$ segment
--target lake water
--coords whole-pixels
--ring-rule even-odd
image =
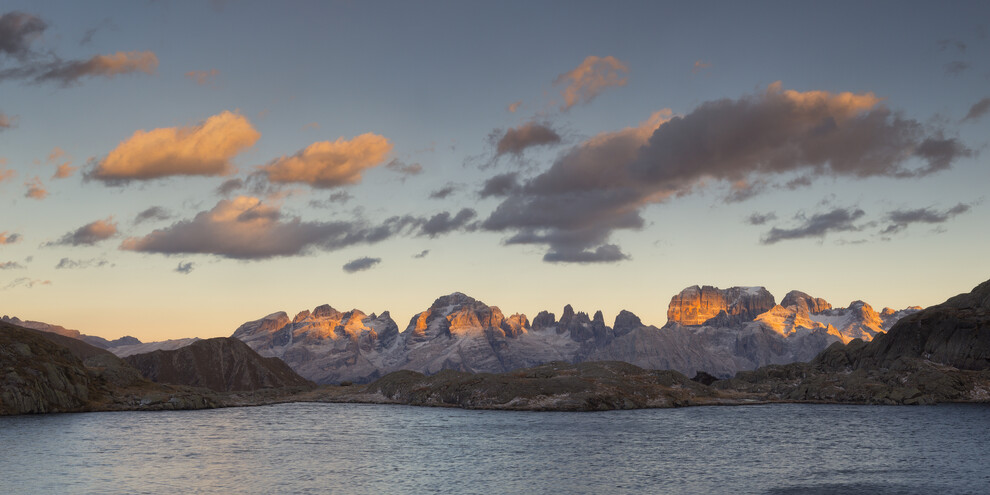
[[[528,494],[533,493],[756,493],[779,494],[869,493],[990,494],[990,405],[943,405],[928,407],[837,406],[793,404],[579,413],[540,413],[460,410],[371,405],[297,403],[271,406],[194,411],[98,413],[0,417],[0,493],[339,493],[343,494],[428,493]]]

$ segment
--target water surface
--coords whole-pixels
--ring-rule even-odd
[[[270,406],[193,411],[97,413],[0,417],[0,493],[338,493],[345,494],[418,493],[706,493],[760,494],[891,493],[990,494],[990,405],[943,405],[928,407],[839,406],[790,404],[580,413],[475,411],[397,406],[299,403]]]

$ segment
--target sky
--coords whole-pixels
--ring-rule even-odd
[[[0,7],[0,314],[52,323],[111,339],[130,334],[144,341],[230,335],[240,324],[281,310],[293,314],[322,304],[391,315],[401,327],[440,296],[459,291],[511,313],[602,310],[608,324],[623,308],[660,327],[672,296],[690,285],[765,286],[778,300],[795,288],[842,306],[859,299],[879,308],[935,305],[990,278],[990,152],[990,5],[986,2],[618,2],[178,2],[42,2],[13,0]]]

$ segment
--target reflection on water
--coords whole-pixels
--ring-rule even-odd
[[[931,407],[781,405],[578,413],[526,413],[343,404],[285,404],[273,406],[201,411],[97,413],[0,418],[0,493],[480,493],[766,493],[770,494],[895,493],[990,493],[990,406],[946,405]]]

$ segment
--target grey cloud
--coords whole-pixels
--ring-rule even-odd
[[[967,49],[967,45],[961,41],[957,39],[942,39],[937,41],[937,44],[939,48],[939,51],[945,51],[952,48],[963,54]]]
[[[7,232],[0,232],[0,245],[11,244],[17,243],[22,239],[22,235],[18,233],[12,233],[8,235]]]
[[[234,178],[223,181],[216,189],[216,193],[220,196],[226,197],[237,190],[242,189],[245,185],[245,180],[238,178]]]
[[[501,197],[509,194],[518,189],[519,185],[518,180],[518,174],[513,172],[493,176],[485,181],[479,193],[480,198],[485,198],[493,196]]]
[[[970,64],[966,62],[962,61],[952,61],[944,65],[944,70],[947,75],[956,76],[960,75],[964,72],[970,68]]]
[[[233,200],[222,200],[211,210],[198,213],[194,218],[177,222],[166,228],[156,230],[144,236],[125,239],[119,247],[123,250],[171,255],[178,254],[209,254],[234,259],[254,260],[305,255],[318,250],[331,251],[355,245],[377,243],[397,235],[416,235],[433,237],[466,227],[468,222],[477,214],[472,210],[463,211],[452,217],[446,212],[427,218],[408,215],[392,217],[377,225],[372,225],[363,220],[320,222],[305,222],[297,217],[288,218],[277,208],[266,205],[256,198],[239,197]]]
[[[723,200],[727,203],[736,203],[745,201],[754,197],[762,193],[767,189],[768,185],[767,181],[739,181],[731,186],[729,193]]]
[[[112,221],[112,216],[104,220],[99,220],[92,222],[62,236],[58,241],[47,243],[46,246],[61,245],[79,246],[86,245],[93,245],[101,241],[109,239],[117,234],[117,224]]]
[[[116,26],[109,18],[105,18],[100,24],[92,28],[87,30],[80,39],[79,44],[81,46],[88,44],[92,42],[94,36],[100,31],[106,29],[116,30]]]
[[[53,283],[48,280],[32,279],[28,277],[22,277],[16,279],[3,288],[7,290],[19,287],[29,288],[29,289],[39,285],[50,285]]]
[[[183,274],[188,274],[192,272],[194,267],[194,262],[179,262],[177,267],[174,270],[175,272]]]
[[[82,78],[100,76],[112,78],[118,75],[139,72],[147,74],[153,74],[157,68],[159,62],[153,52],[118,52],[111,55],[97,55],[85,60],[63,60],[55,56],[47,62],[35,61],[0,71],[0,81],[8,79],[28,80],[34,84],[41,84],[49,82],[54,82],[66,87],[78,83]]]
[[[476,210],[465,208],[453,216],[448,212],[444,212],[437,214],[422,222],[420,226],[420,235],[425,235],[430,237],[434,237],[467,227],[469,222],[477,216]]]
[[[136,225],[149,220],[167,220],[172,218],[173,216],[169,210],[159,206],[153,206],[140,212],[135,217],[133,223]]]
[[[753,212],[745,221],[751,225],[763,225],[770,221],[776,220],[777,217],[775,213],[771,212],[764,214]]]
[[[370,269],[382,261],[381,258],[362,257],[351,261],[343,265],[343,270],[348,273],[353,273]]]
[[[457,191],[457,186],[453,184],[448,184],[443,187],[430,193],[429,198],[434,199],[445,199],[453,194]]]
[[[960,214],[968,212],[971,208],[970,204],[959,203],[955,206],[945,211],[939,211],[933,208],[908,209],[896,210],[888,213],[885,218],[890,224],[880,233],[885,235],[899,232],[905,229],[912,223],[939,224],[943,223]]]
[[[112,266],[109,261],[102,259],[84,259],[74,260],[63,257],[55,267],[55,269],[78,269],[94,267]]]
[[[398,159],[394,159],[385,165],[386,168],[395,172],[405,175],[419,175],[423,170],[422,164],[416,163],[408,164]]]
[[[430,251],[428,250],[424,250],[419,253],[415,255],[413,255],[413,258],[420,259],[424,258],[428,255]]]
[[[529,122],[515,128],[510,128],[505,131],[495,131],[489,138],[495,142],[496,156],[508,154],[519,156],[527,149],[532,147],[552,145],[561,142],[561,136],[546,123]]]
[[[828,212],[814,215],[809,218],[804,218],[802,224],[794,228],[789,229],[773,228],[762,238],[761,243],[769,245],[784,240],[789,240],[807,238],[822,238],[829,232],[857,231],[861,228],[853,223],[865,215],[865,211],[858,209],[837,208]]]
[[[978,119],[990,112],[990,97],[984,98],[972,105],[966,116],[961,121],[979,120]]]
[[[30,46],[31,42],[40,35],[47,28],[47,24],[39,18],[30,14],[15,11],[0,15],[0,54],[8,55],[21,60],[28,58],[32,53]]]
[[[545,254],[543,261],[554,263],[558,262],[577,263],[605,263],[616,262],[630,259],[630,257],[622,252],[618,245],[611,244],[606,244],[598,247],[594,250],[559,250],[551,251]]]
[[[341,191],[331,194],[326,200],[311,200],[308,205],[319,208],[329,208],[336,204],[343,204],[354,198],[353,195],[345,191]]]
[[[17,269],[24,269],[25,266],[17,262],[11,261],[6,262],[0,262],[0,270]]]
[[[944,138],[939,132],[927,132],[924,124],[883,107],[876,96],[785,91],[776,83],[760,94],[705,102],[687,114],[664,121],[650,121],[640,126],[597,136],[564,152],[548,170],[513,189],[480,225],[486,230],[510,233],[504,243],[542,244],[548,246],[546,260],[597,259],[594,255],[572,256],[568,253],[598,253],[597,247],[608,246],[611,234],[618,229],[641,230],[645,224],[640,212],[644,207],[685,195],[714,182],[769,183],[799,174],[787,187],[798,187],[818,177],[922,177],[949,167],[956,159],[973,153],[957,140]]]

